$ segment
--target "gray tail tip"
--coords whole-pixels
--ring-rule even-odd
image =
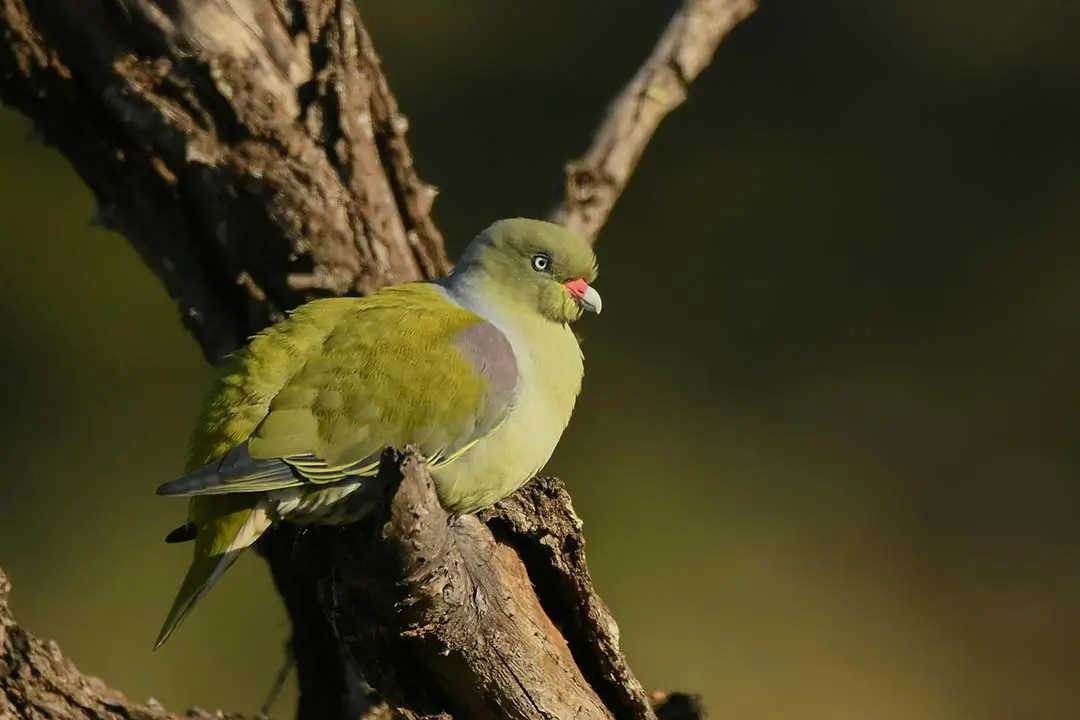
[[[157,487],[156,492],[157,496],[167,496],[186,495],[209,485],[205,480],[204,476],[194,474],[183,476],[164,483]]]
[[[178,487],[177,481],[170,481],[158,486],[155,493],[159,496],[169,496],[178,494],[178,492],[182,492],[182,486]]]

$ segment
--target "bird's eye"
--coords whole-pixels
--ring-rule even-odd
[[[540,272],[547,272],[550,270],[551,262],[550,257],[543,253],[536,253],[531,260],[531,265],[534,270]]]

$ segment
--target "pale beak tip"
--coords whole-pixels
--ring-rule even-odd
[[[598,315],[602,312],[602,299],[599,293],[593,287],[589,286],[584,293],[580,301],[583,309]]]

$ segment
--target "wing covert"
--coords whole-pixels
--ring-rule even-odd
[[[348,477],[375,475],[384,447],[415,444],[434,466],[450,462],[499,426],[512,408],[519,379],[518,367],[512,346],[501,331],[470,311],[451,302],[432,284],[410,284],[388,288],[355,304],[355,310],[341,317],[270,400],[266,413],[244,447],[250,462],[235,464],[235,476],[219,464],[213,473],[214,487],[206,487],[191,494],[254,491],[313,483],[331,483]]]

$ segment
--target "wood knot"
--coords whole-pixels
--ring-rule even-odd
[[[583,204],[590,202],[595,196],[597,187],[602,184],[602,179],[597,171],[578,160],[567,164],[566,169],[566,196],[572,203]]]

